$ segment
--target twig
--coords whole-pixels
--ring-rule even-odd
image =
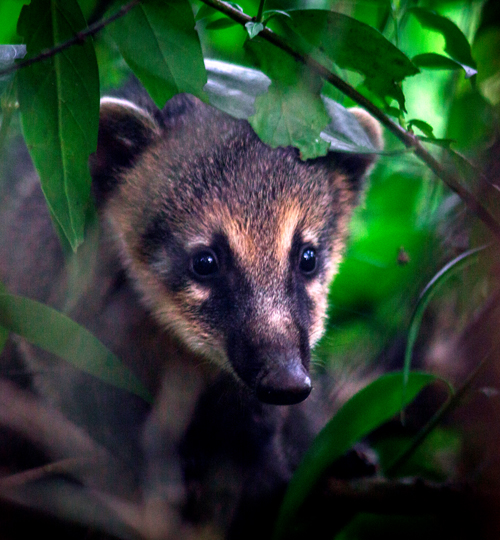
[[[116,20],[122,17],[139,4],[141,0],[133,0],[122,7],[115,13],[109,17],[89,26],[84,30],[75,34],[72,38],[54,47],[43,51],[37,55],[12,65],[7,68],[0,70],[0,77],[7,75],[25,67],[52,57],[76,44],[82,43],[89,37],[97,33]]]
[[[413,149],[415,153],[447,186],[458,194],[470,210],[484,222],[495,235],[496,239],[500,241],[500,225],[483,204],[470,192],[461,185],[459,179],[434,158],[422,145],[416,136],[409,132],[393,121],[368,99],[339,77],[310,56],[297,51],[285,40],[266,27],[258,35],[290,55],[298,61],[308,66],[343,93],[365,109],[376,118],[408,148]],[[204,3],[224,14],[236,22],[244,26],[247,22],[252,22],[252,18],[220,0],[200,0]]]

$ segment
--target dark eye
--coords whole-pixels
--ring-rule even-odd
[[[218,272],[219,266],[218,261],[216,255],[210,250],[203,250],[193,256],[192,261],[192,269],[195,275],[202,278],[208,277],[213,275]]]
[[[310,274],[315,271],[317,265],[317,261],[316,250],[311,247],[304,247],[300,255],[299,264],[300,270],[305,274]]]

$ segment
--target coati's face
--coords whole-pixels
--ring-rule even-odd
[[[98,150],[91,162],[97,199],[120,241],[125,264],[147,304],[161,324],[176,334],[191,349],[229,369],[265,403],[286,404],[301,402],[312,391],[309,373],[310,349],[323,332],[328,286],[339,264],[350,214],[357,200],[362,176],[372,161],[369,157],[332,154],[324,158],[302,162],[293,148],[271,149],[259,140],[247,123],[233,119],[187,96],[176,96],[156,118],[126,101],[102,100]],[[380,147],[379,127],[365,113],[357,113],[375,144]]]

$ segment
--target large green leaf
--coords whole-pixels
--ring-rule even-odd
[[[440,33],[445,38],[445,52],[449,54],[451,58],[463,68],[467,77],[471,77],[477,73],[476,63],[471,54],[471,48],[465,36],[462,32],[451,20],[425,8],[416,7],[409,10],[418,20],[422,26],[429,29]],[[450,63],[444,66],[444,61],[436,58],[431,58],[430,55],[419,55],[425,58],[416,58],[422,67],[428,67],[437,68],[440,62],[442,69],[453,69]],[[434,65],[427,65],[430,63]]]
[[[39,302],[23,297],[2,293],[0,289],[0,327],[21,336],[31,343],[69,362],[76,367],[93,375],[108,383],[136,394],[151,403],[152,398],[139,380],[96,338],[87,330],[59,312]]]
[[[404,96],[401,90],[400,84],[405,77],[417,74],[419,70],[403,52],[389,42],[380,32],[368,25],[348,16],[336,12],[314,9],[288,10],[292,18],[292,22],[287,18],[282,19],[308,43],[311,49],[306,51],[311,53],[315,50],[325,55],[340,67],[355,71],[365,76],[365,86],[382,98],[390,97],[397,100],[402,110],[404,110]]]
[[[52,214],[57,220],[73,249],[83,240],[85,219],[90,202],[90,189],[91,181],[88,164],[89,155],[96,150],[99,112],[99,85],[97,63],[91,38],[50,58],[22,69],[18,74],[18,92],[24,137],[36,168],[39,174],[43,191]],[[22,8],[17,32],[25,38],[29,58],[35,56],[44,50],[66,41],[85,28],[86,24],[76,0],[32,0],[31,4]]]
[[[403,374],[399,372],[385,375],[377,379],[355,395],[345,404],[319,434],[292,478],[280,510],[273,538],[277,540],[285,537],[288,529],[292,525],[294,515],[321,476],[334,461],[339,458],[357,442],[378,427],[389,420],[400,411],[403,397]],[[424,373],[412,372],[409,378],[405,394],[405,404],[410,403],[422,389],[436,379],[434,375]]]
[[[140,80],[158,107],[162,108],[168,99],[177,93],[186,92],[204,98],[203,87],[206,82],[206,75],[200,43],[195,28],[195,20],[188,0],[144,0],[124,17],[114,22],[109,29],[122,55],[129,66]]]
[[[247,42],[246,47],[253,55],[265,74],[269,76],[272,82],[266,94],[257,97],[255,101],[256,114],[249,118],[249,122],[261,139],[272,147],[285,146],[296,146],[300,151],[302,160],[327,154],[330,144],[320,137],[321,131],[329,124],[330,119],[320,95],[320,91],[323,83],[320,77],[298,63],[288,55],[257,37]]]

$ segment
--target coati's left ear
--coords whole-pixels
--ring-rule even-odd
[[[356,117],[356,119],[367,135],[375,151],[374,153],[358,154],[342,154],[342,158],[339,161],[338,165],[354,180],[361,178],[368,173],[371,167],[375,162],[377,158],[376,152],[384,149],[384,142],[381,124],[367,112],[360,108],[352,108],[348,111]]]
[[[97,151],[90,156],[89,162],[94,194],[98,205],[109,195],[117,183],[120,170],[130,167],[152,142],[160,136],[160,128],[149,112],[126,100],[105,97],[101,100]]]

